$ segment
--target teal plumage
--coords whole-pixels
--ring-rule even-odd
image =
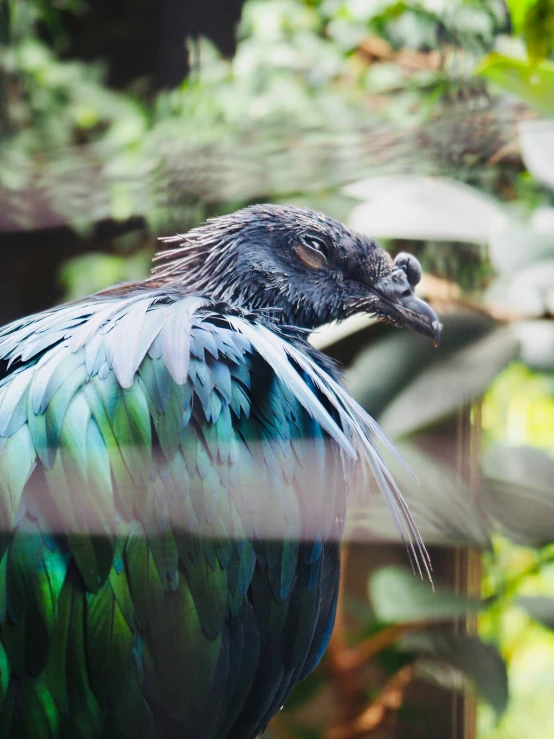
[[[108,726],[117,726],[123,689],[129,715],[145,714],[152,735],[183,731],[182,735],[227,736],[245,709],[255,677],[269,668],[275,687],[264,708],[246,722],[244,735],[262,730],[277,703],[281,704],[313,651],[321,648],[314,636],[324,573],[323,546],[300,543],[311,502],[306,475],[320,496],[329,469],[342,467],[353,453],[351,429],[342,429],[281,348],[275,372],[252,343],[253,332],[261,330],[263,352],[268,329],[250,317],[231,314],[225,324],[204,301],[148,292],[122,300],[105,299],[56,309],[40,318],[6,327],[0,337],[0,353],[11,364],[0,386],[2,521],[6,539],[1,568],[4,599],[1,622],[4,663],[5,736],[61,736],[82,724],[87,736],[110,736]],[[344,501],[321,510],[323,534],[341,535]],[[248,654],[249,670],[241,669],[240,645],[247,637],[255,652]],[[132,323],[140,350],[130,351],[125,330]],[[311,602],[299,609],[297,588],[305,588]],[[217,716],[209,699],[219,685]],[[282,651],[283,631],[296,622]],[[299,455],[306,427],[311,441]],[[120,720],[131,738],[135,724]],[[34,726],[38,712],[49,720]],[[278,648],[282,652],[279,661],[269,655]],[[325,438],[337,438],[337,445],[325,445]],[[293,391],[283,383],[294,377]]]
[[[347,394],[328,360],[307,345],[305,332],[273,321],[268,315],[178,289],[145,285],[96,296],[15,322],[0,331],[0,738],[167,739],[255,739],[295,686],[319,662],[330,636],[338,591],[338,550],[345,514],[345,488],[363,484],[364,460],[374,472],[416,557],[426,565],[426,554],[408,512],[378,452],[377,443],[388,443],[379,428]]]

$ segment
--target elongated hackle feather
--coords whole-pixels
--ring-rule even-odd
[[[370,469],[407,547],[414,569],[430,578],[430,560],[406,504],[381,454],[387,452],[403,464],[391,441],[346,391],[332,362],[307,344],[309,329],[339,309],[343,277],[332,291],[293,289],[286,259],[307,232],[345,240],[338,259],[372,255],[362,266],[368,281],[388,273],[392,260],[375,246],[319,213],[283,206],[254,206],[170,238],[149,279],[137,285],[118,286],[91,297],[16,321],[0,330],[0,737],[116,739],[257,739],[296,686],[319,663],[330,638],[338,595],[339,555],[349,493],[365,483],[365,469]]]
[[[66,339],[56,346],[54,355],[45,355],[27,379],[35,412],[42,412],[63,379],[83,359],[77,354],[101,335],[106,367],[112,370],[122,388],[130,387],[143,359],[150,351],[163,360],[173,380],[180,386],[187,380],[189,345],[208,318],[213,305],[204,299],[169,297],[164,293],[155,291],[122,299],[91,303],[88,308],[91,314],[75,327],[75,318],[88,315],[83,305],[67,306],[65,327],[60,321],[59,310],[51,312],[51,320]],[[399,530],[412,554],[413,560],[420,573],[422,566],[429,576],[429,558],[407,506],[379,451],[379,446],[391,450],[399,462],[404,463],[390,441],[376,423],[330,374],[302,351],[302,340],[295,336],[296,344],[287,339],[286,331],[281,336],[270,329],[262,316],[237,314],[228,316],[226,320],[230,328],[246,337],[250,345],[264,360],[308,412],[350,457],[356,457],[352,441],[365,458],[390,509]],[[339,425],[327,412],[298,373],[299,367],[324,395],[338,416]],[[20,359],[22,343],[17,341],[13,331],[9,333],[7,358],[13,361]],[[7,425],[11,411],[8,405],[4,413],[0,404],[0,430]],[[26,391],[25,385],[20,378],[14,393],[16,400]],[[53,381],[56,366],[65,359],[67,364]],[[23,323],[18,330],[29,338],[27,326]],[[45,331],[49,324],[43,320],[40,331]],[[3,349],[2,336],[0,331],[0,353]],[[88,372],[96,368],[89,363]],[[27,360],[34,356],[27,351]]]

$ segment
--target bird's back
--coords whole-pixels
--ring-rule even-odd
[[[352,429],[344,422],[348,412],[335,381],[296,334],[285,335],[264,321],[195,297],[146,290],[135,294],[89,299],[12,324],[0,332],[3,375],[0,386],[0,738],[116,738],[255,739],[297,683],[313,669],[327,645],[334,618],[339,575],[338,548],[344,518],[345,492],[356,466]]]

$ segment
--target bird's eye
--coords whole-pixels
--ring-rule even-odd
[[[304,266],[314,269],[319,269],[328,263],[325,254],[326,247],[324,243],[320,240],[314,237],[306,236],[296,245],[295,250],[298,257]]]
[[[311,248],[316,250],[320,252],[324,255],[326,254],[326,246],[323,240],[311,235],[307,235],[302,238],[303,243],[304,243]]]

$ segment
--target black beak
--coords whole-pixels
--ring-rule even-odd
[[[397,256],[392,273],[380,279],[372,288],[374,296],[371,306],[371,310],[384,320],[398,326],[406,327],[431,338],[435,346],[439,345],[441,333],[441,324],[436,314],[427,303],[415,296],[414,289],[421,276],[421,268],[414,256],[402,253]]]

